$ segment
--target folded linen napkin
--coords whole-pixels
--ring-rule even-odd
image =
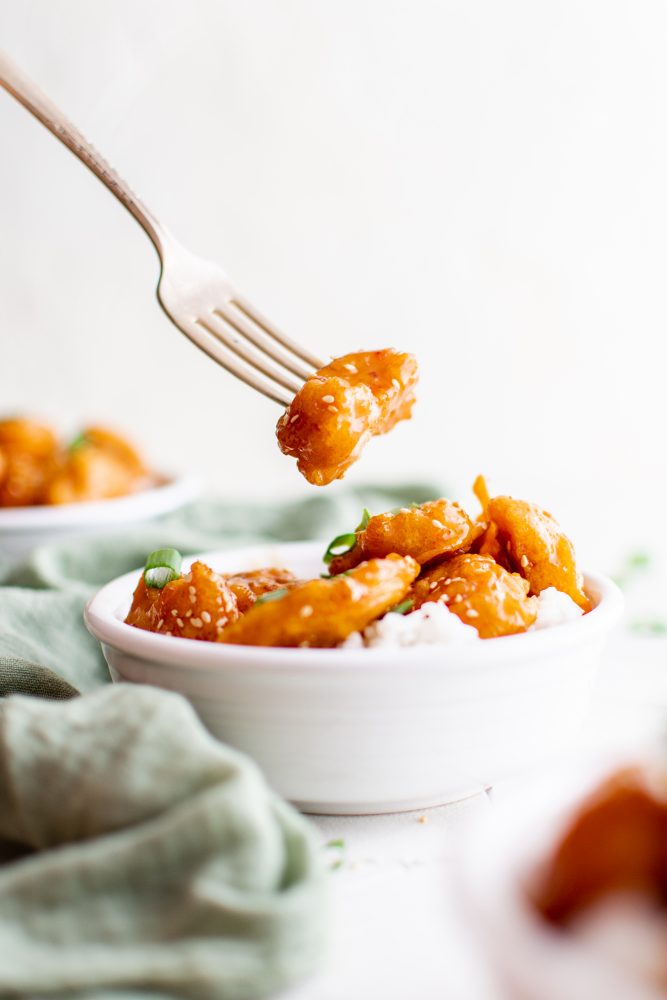
[[[323,881],[305,820],[270,792],[252,762],[215,740],[205,730],[184,698],[158,689],[119,685],[61,703],[16,696],[0,705],[0,991],[1,997],[78,999],[141,996],[210,1000],[263,996],[311,970],[321,947],[324,918]]]
[[[202,502],[147,528],[120,536],[62,542],[41,548],[0,587],[0,696],[15,695],[0,701],[0,996],[35,1000],[241,1000],[268,995],[314,968],[321,947],[324,909],[322,880],[306,821],[268,790],[253,763],[210,737],[182,697],[155,688],[112,685],[98,645],[86,631],[81,618],[84,602],[104,582],[142,565],[148,551],[167,544],[186,552],[235,546],[265,539],[284,540],[335,535],[357,523],[363,505],[378,511],[439,495],[436,487],[410,484],[398,488],[349,490],[278,507]]]

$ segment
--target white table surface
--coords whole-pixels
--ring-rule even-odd
[[[526,784],[519,779],[461,802],[420,812],[363,817],[313,817],[327,858],[341,863],[331,871],[331,938],[326,962],[320,974],[285,995],[285,1000],[498,1000],[505,1000],[463,918],[451,876],[469,824],[482,823],[493,808],[511,808],[512,796],[520,795]],[[654,743],[667,728],[667,638],[637,638],[620,628],[608,644],[581,741],[582,754],[622,750],[632,751]],[[344,840],[343,848],[325,847],[329,840]]]

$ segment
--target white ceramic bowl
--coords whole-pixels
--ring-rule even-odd
[[[133,528],[176,510],[192,500],[201,492],[197,481],[191,477],[167,478],[160,485],[118,498],[60,505],[43,505],[26,507],[0,508],[0,560],[4,568],[20,561],[39,545],[59,541],[67,537],[82,536],[114,531],[120,528]]]
[[[465,919],[490,965],[492,974],[507,1000],[662,1000],[666,993],[637,980],[637,976],[592,949],[575,934],[556,932],[537,916],[527,898],[526,889],[538,864],[552,853],[560,833],[585,795],[593,790],[603,778],[628,760],[599,765],[578,761],[571,771],[555,772],[543,777],[539,784],[522,783],[521,795],[484,815],[485,821],[467,830],[465,842],[455,862],[455,885]],[[625,934],[624,950],[638,946],[636,935]],[[646,944],[638,947],[646,959]]]
[[[276,790],[306,811],[340,814],[383,812],[425,807],[465,797],[520,769],[527,759],[546,758],[568,744],[584,718],[604,639],[621,614],[622,600],[616,585],[602,577],[589,574],[585,584],[596,606],[589,614],[568,624],[526,634],[453,646],[345,650],[289,649],[230,646],[153,634],[124,624],[138,570],[107,585],[87,604],[85,622],[102,646],[114,680],[152,684],[184,693],[212,733],[255,758]],[[201,555],[204,561],[222,573],[270,565],[288,567],[301,576],[315,576],[322,571],[321,556],[327,543],[292,543]]]

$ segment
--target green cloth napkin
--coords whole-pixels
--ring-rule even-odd
[[[0,712],[0,997],[77,999],[143,996],[211,1000],[261,997],[311,971],[321,949],[324,919],[323,877],[305,821],[269,791],[253,763],[209,736],[183,697],[148,687],[118,685],[61,704],[19,696],[5,700]]]
[[[61,542],[41,548],[0,587],[0,697],[0,735],[0,996],[27,1000],[239,1000],[267,996],[315,968],[321,950],[325,908],[321,870],[306,821],[269,791],[252,762],[209,736],[183,697],[154,688],[109,684],[109,675],[99,647],[82,624],[83,605],[102,583],[142,565],[149,551],[168,544],[188,553],[269,540],[326,538],[354,528],[364,505],[378,511],[439,495],[437,487],[408,483],[395,489],[356,488],[281,506],[201,502],[144,529],[114,536]]]

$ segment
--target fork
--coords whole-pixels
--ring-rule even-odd
[[[65,116],[49,97],[40,90],[4,52],[0,51],[0,84],[62,142],[100,179],[142,226],[157,250],[161,266],[157,292],[158,301],[169,319],[198,347],[230,373],[282,406],[288,405],[305,380],[326,363],[284,335],[233,287],[225,272],[214,263],[194,255],[178,242],[134,193],[127,184]]]

